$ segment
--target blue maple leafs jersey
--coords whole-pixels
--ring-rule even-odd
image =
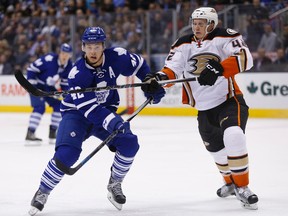
[[[139,55],[133,53],[129,53],[126,49],[117,47],[113,48],[105,49],[103,55],[103,62],[101,66],[95,68],[89,65],[83,57],[76,62],[70,72],[68,77],[69,89],[72,90],[96,87],[102,87],[116,85],[119,75],[128,76],[136,76],[141,80],[145,79],[146,74],[150,72],[150,69],[145,60]],[[115,88],[114,90],[106,90],[94,92],[77,93],[68,95],[65,98],[62,102],[60,110],[62,112],[73,111],[77,110],[82,113],[85,117],[93,123],[101,123],[111,112],[111,110],[116,111],[120,101],[118,92]]]
[[[60,64],[58,55],[54,53],[49,53],[47,54],[42,56],[29,65],[27,69],[27,78],[31,84],[35,85],[38,88],[45,91],[52,91],[56,90],[54,86],[49,86],[45,83],[48,77],[53,77],[58,74],[60,78],[60,86],[62,90],[67,90],[68,88],[68,75],[72,67],[72,61],[69,59],[66,65],[62,66]]]

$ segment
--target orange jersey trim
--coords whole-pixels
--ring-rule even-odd
[[[224,69],[223,75],[226,79],[227,78],[231,77],[240,72],[241,72],[240,69],[239,64],[238,66],[238,61],[236,56],[232,56],[228,58],[221,62],[221,64]]]
[[[176,79],[176,75],[175,74],[170,68],[164,67],[161,71],[165,73],[168,77],[169,81],[171,79]],[[165,87],[169,88],[170,87],[174,85],[175,84],[168,84],[163,87]]]

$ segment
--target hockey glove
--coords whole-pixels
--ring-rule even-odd
[[[214,85],[218,77],[218,76],[222,76],[224,70],[221,64],[218,62],[212,59],[210,60],[209,60],[205,68],[201,73],[198,79],[199,84],[202,85],[207,85],[211,86]]]
[[[116,130],[120,133],[126,134],[127,133],[132,133],[130,129],[130,125],[129,122],[124,122],[122,118],[119,115],[112,113],[111,114],[107,116],[103,123],[103,127],[109,132],[111,133]]]
[[[160,87],[156,92],[152,94],[150,93],[144,92],[144,94],[147,99],[151,97],[153,98],[153,99],[152,103],[155,104],[159,103],[163,97],[164,97],[166,93],[163,87]]]
[[[144,93],[145,97],[148,98],[153,97],[153,104],[156,104],[160,102],[163,97],[164,97],[166,92],[165,91],[163,87],[158,83],[158,81],[165,80],[169,79],[168,78],[165,74],[157,73],[153,74],[147,74],[143,81],[144,82],[150,82],[149,84],[145,85],[144,84],[141,88]]]
[[[162,80],[166,80],[169,78],[165,75],[163,74],[156,72],[158,73],[150,74],[152,73],[147,74],[142,82],[146,82],[150,83],[142,86],[141,87],[141,88],[143,92],[152,94],[158,91],[161,87],[161,85],[157,82]]]

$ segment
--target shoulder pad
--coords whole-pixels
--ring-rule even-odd
[[[188,34],[190,35],[185,35],[179,38],[172,44],[171,49],[173,49],[173,48],[181,46],[183,44],[189,43],[189,45],[192,41],[193,37],[194,34]]]
[[[211,39],[210,40],[214,38],[215,37],[226,37],[230,38],[232,37],[236,37],[240,35],[241,34],[236,31],[232,29],[228,28],[227,29],[223,28],[216,28],[212,33],[208,34],[208,35],[207,39]]]

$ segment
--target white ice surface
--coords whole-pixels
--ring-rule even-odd
[[[217,197],[216,191],[222,184],[222,179],[215,166],[211,156],[204,148],[197,130],[196,117],[172,117],[138,116],[131,121],[132,131],[137,135],[141,146],[134,163],[123,184],[123,189],[127,198],[127,202],[123,207],[122,211],[117,211],[108,200],[106,188],[114,155],[105,147],[101,150],[76,173],[72,176],[65,176],[51,194],[43,211],[36,215],[43,216],[173,216],[229,216],[233,215],[242,216],[246,215],[269,216],[283,216],[288,215],[288,119],[249,119],[246,132],[250,161],[250,187],[259,197],[259,209],[255,211],[243,209],[238,200],[234,197],[222,199]],[[50,116],[45,114],[36,134],[46,140],[40,147],[24,147],[24,141],[30,114],[0,113],[0,119],[0,162],[1,166],[0,177],[0,216],[18,216],[27,215],[32,198],[39,185],[41,175],[48,161],[53,156],[54,150],[53,145],[48,144],[48,131]],[[97,147],[101,142],[95,138],[90,138],[84,144],[80,161]]]

